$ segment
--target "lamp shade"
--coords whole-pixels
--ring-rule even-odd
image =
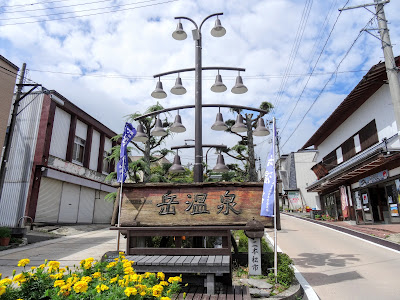
[[[177,133],[181,133],[186,131],[186,129],[184,125],[182,123],[181,117],[178,113],[178,115],[176,115],[173,125],[170,127],[170,131]]]
[[[220,131],[224,131],[228,129],[227,125],[224,123],[222,114],[219,111],[217,114],[215,123],[212,125],[211,129],[213,130]]]
[[[211,31],[211,35],[215,37],[221,37],[225,35],[226,33],[226,32],[225,28],[221,25],[221,21],[217,18],[215,22],[215,25]]]
[[[215,82],[211,88],[211,91],[218,93],[223,92],[227,90],[227,87],[223,84],[221,75],[219,73],[217,76],[216,74],[216,78]]]
[[[162,126],[162,123],[160,119],[158,118],[157,118],[155,126],[152,132],[151,133],[152,136],[166,136],[167,134],[167,133]]]
[[[236,77],[236,81],[235,85],[231,90],[232,93],[237,94],[242,94],[247,92],[248,90],[246,86],[243,83],[242,77],[240,75]]]
[[[243,122],[243,118],[240,113],[237,117],[235,124],[231,127],[231,131],[234,132],[238,133],[241,132],[245,132],[247,131],[247,127]]]
[[[177,40],[185,40],[187,38],[187,34],[186,33],[183,29],[182,23],[179,20],[179,24],[178,22],[176,30],[172,33],[172,37]]]
[[[180,173],[185,172],[185,169],[182,167],[180,157],[177,153],[174,158],[174,161],[172,166],[170,167],[168,172],[173,173]]]
[[[183,87],[181,78],[179,77],[177,77],[175,84],[171,89],[171,93],[177,95],[182,95],[186,93],[186,89]]]
[[[144,143],[147,142],[148,138],[148,136],[144,133],[143,126],[140,124],[139,124],[136,129],[137,132],[135,136],[132,140],[135,141]]]
[[[162,99],[167,97],[167,95],[163,89],[162,82],[160,81],[158,81],[155,89],[151,94],[152,97],[158,99]]]
[[[264,120],[261,118],[259,118],[257,122],[257,126],[255,130],[253,131],[253,135],[256,136],[266,136],[270,134],[270,131],[265,127]]]
[[[222,173],[230,171],[229,170],[229,168],[225,165],[224,158],[222,154],[219,154],[217,159],[217,163],[215,167],[213,169],[214,172]]]

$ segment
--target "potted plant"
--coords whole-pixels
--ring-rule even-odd
[[[321,220],[321,215],[317,214],[315,216],[316,221],[317,220]]]
[[[11,229],[7,227],[0,227],[0,246],[8,246],[10,241],[11,235]]]

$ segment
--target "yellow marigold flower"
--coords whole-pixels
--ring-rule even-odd
[[[65,285],[65,281],[63,280],[56,280],[54,283],[54,287],[60,287]]]
[[[161,299],[159,300],[172,300],[168,297],[161,297]]]
[[[56,274],[52,274],[48,276],[52,279],[61,279],[63,277],[63,273],[58,273]]]
[[[158,272],[157,274],[157,278],[161,280],[162,281],[164,281],[165,277],[165,274],[161,272]]]
[[[119,258],[115,258],[114,261],[118,262],[119,260]]]
[[[92,278],[89,276],[83,276],[81,279],[81,281],[89,282],[88,283],[92,281]]]
[[[73,289],[74,289],[76,293],[81,293],[81,292],[85,293],[87,291],[88,287],[88,283],[85,281],[81,281],[83,280],[76,282],[73,287]]]
[[[12,282],[12,280],[8,278],[3,278],[5,279],[0,280],[0,286],[4,285],[6,286],[11,284]]]
[[[19,261],[17,266],[22,267],[23,267],[30,263],[30,259],[24,258],[26,259],[22,259]]]
[[[146,291],[144,291],[140,293],[141,296],[145,296],[146,295]]]
[[[117,263],[115,262],[110,262],[106,267],[106,268],[110,268],[114,267]]]
[[[36,268],[37,267],[33,266],[32,265],[31,270],[35,270]]]
[[[88,262],[93,262],[94,260],[94,258],[92,257],[87,258],[85,261]]]
[[[131,287],[127,287],[124,292],[128,298],[129,297],[132,295],[136,295],[137,294],[137,290],[135,288]]]
[[[119,277],[118,274],[117,276],[111,279],[110,278],[110,282],[111,284],[117,281]]]
[[[61,268],[60,267],[59,272],[62,273],[66,272],[66,268]]]
[[[118,280],[118,282],[119,286],[123,287],[125,284],[125,280]]]
[[[186,293],[185,291],[183,294],[183,299],[185,299],[187,294]]]
[[[168,286],[170,284],[166,281],[162,281],[161,280],[160,285],[164,286]]]
[[[101,276],[101,272],[96,272],[95,273],[94,272],[92,276],[94,277],[92,278],[99,278]]]
[[[74,274],[71,275],[74,277],[69,277],[67,280],[67,284],[73,285],[74,284],[78,281],[80,280],[76,277],[72,275],[76,275]]]
[[[173,277],[169,277],[168,282],[172,283],[176,282],[180,282],[182,281],[181,277],[177,276]]]
[[[124,269],[124,273],[127,274],[132,274],[133,276],[134,272],[134,271],[132,267],[128,267]]]
[[[6,287],[4,286],[0,286],[0,296],[4,294],[6,291]]]
[[[109,289],[109,287],[103,284],[99,285],[97,285],[96,288],[97,292],[99,293],[103,291],[105,291]]]
[[[43,269],[45,266],[45,264],[41,264],[38,268],[39,269]]]
[[[84,268],[87,269],[91,268],[92,267],[92,263],[91,262],[87,262],[84,264]]]
[[[22,274],[19,274],[15,276],[14,275],[13,281],[18,283],[20,286],[20,283],[22,283],[26,281],[26,279],[24,275],[25,274],[20,273]]]
[[[57,261],[49,261],[48,265],[49,267],[49,268],[48,272],[50,273],[55,270],[58,270],[60,265],[61,264]]]
[[[156,297],[161,297],[161,295],[162,291],[161,291],[154,289],[153,290],[153,296]]]
[[[125,268],[133,266],[131,265],[133,264],[129,261],[127,261],[123,263],[123,267]]]

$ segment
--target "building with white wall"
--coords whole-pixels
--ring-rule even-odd
[[[316,180],[317,178],[315,174],[311,169],[314,164],[315,166],[317,151],[315,150],[300,150],[286,155],[282,155],[280,159],[281,170],[280,174],[282,182],[282,190],[285,200],[285,207],[294,210],[301,210],[305,211],[307,207],[314,210],[319,210],[320,206],[318,194],[313,192],[307,192],[306,188]]]
[[[110,223],[114,204],[104,200],[107,194],[116,190],[105,178],[115,167],[104,159],[110,152],[113,145],[110,139],[115,133],[55,91],[43,92],[32,93],[21,101],[15,127],[0,205],[0,226],[18,226],[21,216],[29,216],[37,223],[63,223],[74,224],[97,223]]]
[[[307,188],[308,191],[318,192],[320,198],[323,211],[340,220],[354,220],[361,224],[382,222],[389,223],[400,223],[399,211],[400,195],[400,145],[393,105],[390,94],[384,61],[372,67],[359,83],[307,142],[303,149],[313,146],[318,151],[317,162],[312,168],[318,179]],[[399,57],[396,57],[396,65],[399,66]]]

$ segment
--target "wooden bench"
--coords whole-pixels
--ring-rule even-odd
[[[121,228],[115,227],[111,230],[120,230],[123,235],[127,238],[126,249],[125,253],[127,258],[134,261],[134,269],[138,272],[158,272],[182,274],[199,273],[206,275],[206,280],[207,294],[215,294],[215,274],[225,274],[225,277],[231,279],[232,260],[231,249],[231,229],[239,229],[244,227],[210,226],[189,226],[187,227],[125,227]],[[217,248],[202,248],[198,247],[182,248],[182,241],[183,237],[222,237],[222,245]],[[172,237],[174,241],[173,247],[168,247],[148,248],[144,243],[144,237],[155,237],[153,236],[168,237]]]

